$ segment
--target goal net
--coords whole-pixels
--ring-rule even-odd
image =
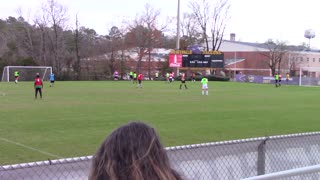
[[[320,86],[320,67],[300,67],[299,85],[300,86]]]
[[[41,78],[42,78],[44,81],[49,80],[49,76],[52,72],[52,67],[48,66],[5,66],[3,69],[3,71],[1,81],[9,82],[15,80],[15,76],[14,75],[15,71],[18,71],[19,73],[19,81],[32,81],[35,79],[36,73],[39,73]]]

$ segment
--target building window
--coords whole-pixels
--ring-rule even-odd
[[[315,58],[313,58],[313,62],[315,62]]]
[[[309,58],[307,58],[307,62],[309,62]]]
[[[320,63],[320,59],[319,57],[319,61]]]
[[[303,57],[300,57],[300,61],[302,62],[303,61]]]

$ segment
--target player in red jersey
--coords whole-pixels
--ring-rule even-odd
[[[142,83],[143,77],[142,73],[139,73],[139,74],[137,78],[138,82],[138,86],[136,86],[142,88]]]
[[[36,76],[36,78],[34,82],[35,94],[35,99],[37,99],[37,95],[39,91],[40,97],[42,100],[42,93],[43,83],[41,78],[40,77],[39,73],[37,73]]]

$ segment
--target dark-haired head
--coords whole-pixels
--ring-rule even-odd
[[[155,130],[151,127],[141,122],[132,122],[115,130],[106,138],[97,152],[93,157],[90,177],[88,178],[91,180],[177,180],[181,179],[180,177],[170,166],[169,160],[165,150],[160,142]]]

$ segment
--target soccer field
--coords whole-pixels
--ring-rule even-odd
[[[209,82],[209,96],[202,96],[200,82],[187,82],[188,90],[178,90],[180,82],[175,82],[168,84],[161,81],[143,81],[144,89],[139,89],[128,81],[59,82],[58,80],[53,88],[49,88],[49,83],[45,82],[43,99],[34,100],[33,82],[5,83],[0,83],[0,165],[73,157],[92,155],[108,134],[114,129],[127,122],[134,120],[144,121],[156,128],[165,146],[170,146],[210,142],[264,136],[305,132],[320,131],[319,116],[320,89],[292,86],[284,86],[277,88],[268,84],[254,84],[227,82]]]

